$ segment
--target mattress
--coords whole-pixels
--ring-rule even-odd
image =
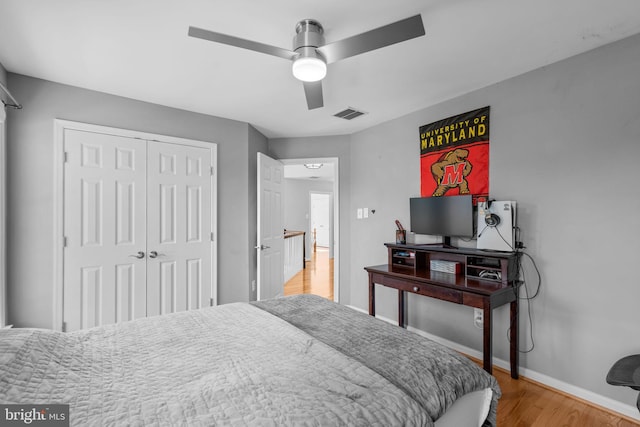
[[[490,412],[493,398],[493,391],[489,388],[476,391],[465,394],[453,403],[442,416],[435,421],[435,427],[441,427],[482,426],[485,422]]]
[[[441,426],[439,419],[464,396],[487,389],[491,389],[491,401],[485,425],[494,425],[499,388],[495,379],[461,356],[414,334],[323,299],[305,296],[284,298],[252,304],[238,303],[148,318],[70,333],[38,329],[0,329],[0,404],[69,404],[70,425],[268,425],[419,426]],[[388,345],[394,345],[395,360],[389,359]],[[312,317],[321,313],[323,317],[314,327]],[[346,344],[354,335],[361,337],[350,345]],[[423,356],[424,351],[432,352],[431,357]]]

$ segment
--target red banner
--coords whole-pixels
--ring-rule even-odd
[[[421,197],[459,195],[470,194],[474,196],[474,201],[479,197],[487,197],[489,192],[489,117],[490,106],[455,116],[426,125],[420,127],[420,139]]]

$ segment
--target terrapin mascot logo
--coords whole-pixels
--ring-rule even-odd
[[[476,110],[454,116],[419,127],[420,147],[420,197],[433,197],[463,195],[472,195],[475,201],[479,197],[486,197],[489,192],[488,176],[489,172],[489,119],[490,107],[487,106]]]
[[[443,154],[436,162],[432,164],[431,169],[432,174],[437,184],[437,187],[431,196],[443,196],[449,189],[458,188],[460,195],[469,194],[469,186],[466,177],[470,174],[473,167],[467,159],[469,154],[468,150],[459,148]]]

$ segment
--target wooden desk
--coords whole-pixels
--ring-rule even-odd
[[[483,323],[483,369],[492,374],[492,309],[510,303],[510,365],[512,378],[518,379],[518,301],[517,294],[520,283],[507,269],[515,268],[516,254],[503,255],[499,254],[495,258],[502,260],[503,280],[484,280],[475,276],[474,262],[480,257],[486,258],[486,253],[469,250],[459,252],[451,249],[443,250],[423,249],[405,245],[394,245],[388,244],[391,263],[382,265],[365,267],[369,277],[369,314],[375,317],[375,283],[398,290],[398,325],[405,328],[405,292],[421,295],[455,303],[482,309],[484,318]],[[457,260],[464,264],[461,274],[445,273],[429,270],[428,261],[435,258],[440,259]],[[405,254],[413,250],[413,255],[406,257],[414,260],[409,266],[397,264],[394,260],[397,253]]]

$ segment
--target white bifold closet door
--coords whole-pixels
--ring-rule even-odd
[[[147,316],[204,307],[208,305],[211,297],[211,238],[211,204],[210,175],[211,165],[209,149],[154,142],[149,144],[148,155],[147,214],[147,243],[149,260],[147,264]]]
[[[142,317],[191,309],[211,305],[211,152],[205,148],[75,130],[65,129],[64,140],[65,160],[64,179],[64,225],[65,235],[63,301],[63,318],[67,331],[120,322]]]

